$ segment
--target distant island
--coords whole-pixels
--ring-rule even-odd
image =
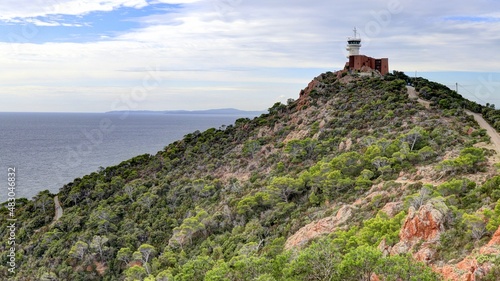
[[[231,108],[223,108],[221,109],[195,110],[167,110],[161,111],[141,110],[133,111],[135,110],[114,111],[110,111],[105,113],[123,113],[144,114],[213,114],[222,115],[220,114],[227,115],[259,115],[266,112],[264,111],[247,111]]]

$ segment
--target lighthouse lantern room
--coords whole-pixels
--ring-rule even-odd
[[[346,49],[349,53],[347,57],[348,58],[353,55],[359,55],[359,50],[361,46],[361,38],[358,38],[357,33],[357,29],[355,28],[353,29],[354,33],[354,37],[348,37],[348,44],[346,48]]]

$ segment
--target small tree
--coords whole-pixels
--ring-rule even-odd
[[[132,255],[133,253],[131,249],[127,247],[120,249],[117,254],[117,259],[124,262],[126,264],[127,264],[131,261]]]
[[[169,270],[162,270],[156,277],[156,281],[173,281],[174,279],[172,272]]]
[[[412,151],[417,147],[417,143],[427,137],[428,134],[426,130],[421,127],[417,126],[412,129],[405,135],[404,140],[408,142],[411,151]]]
[[[410,196],[409,201],[411,206],[415,208],[415,210],[418,210],[422,205],[426,204],[427,200],[429,200],[431,197],[432,191],[431,193],[430,186],[423,186],[418,193],[412,196]]]
[[[487,233],[486,228],[486,224],[483,219],[482,219],[478,216],[475,214],[471,214],[463,213],[462,217],[466,225],[468,226],[471,237],[475,240],[478,241]]]
[[[495,206],[494,210],[488,210],[488,209],[484,211],[485,216],[489,219],[487,224],[486,227],[488,231],[493,232],[497,230],[499,228],[500,224],[500,200],[498,200]]]
[[[324,238],[312,244],[307,248],[301,251],[296,258],[292,259],[285,267],[283,270],[283,274],[284,280],[340,280],[340,267],[342,256],[338,247],[329,240]]]
[[[359,246],[345,255],[341,263],[341,268],[342,276],[341,280],[366,281],[370,281],[372,275],[376,272],[380,265],[382,256],[381,252],[375,248],[368,246]]]
[[[149,210],[150,210],[151,206],[157,201],[159,197],[155,194],[149,193],[151,192],[146,192],[145,194],[140,197],[139,201],[141,205]]]
[[[432,271],[432,269],[421,262],[418,262],[413,259],[409,253],[405,255],[399,255],[389,256],[383,259],[378,273],[383,276],[385,281],[436,281],[441,280],[440,276]]]
[[[125,276],[126,276],[125,281],[131,281],[142,280],[148,275],[145,269],[142,267],[138,265],[135,265],[129,268],[124,272]]]
[[[294,179],[290,177],[287,176],[283,177],[279,177],[275,178],[271,181],[271,185],[270,190],[278,195],[283,201],[288,202],[293,195],[302,193],[305,188],[305,186],[301,179]]]
[[[247,155],[251,156],[251,158],[254,158],[255,154],[260,150],[261,146],[260,142],[257,140],[250,140],[246,142],[243,147],[243,153]]]
[[[142,255],[142,261],[144,266],[146,270],[148,275],[151,274],[149,263],[149,261],[151,257],[156,251],[154,246],[147,244],[143,244],[139,247],[138,252],[140,252]]]
[[[47,209],[51,204],[53,202],[53,198],[50,196],[50,192],[47,190],[45,190],[41,192],[34,198],[35,206],[36,206],[42,209],[42,212],[45,213]]]
[[[109,241],[109,239],[105,236],[101,236],[97,235],[93,237],[92,241],[89,246],[90,246],[90,248],[98,253],[102,262],[103,261],[105,260],[104,254],[109,250],[109,247],[103,245]]]
[[[74,257],[80,260],[83,260],[87,252],[89,247],[88,244],[82,241],[77,241],[71,248],[69,254]]]
[[[123,191],[126,193],[129,198],[131,202],[135,202],[134,197],[135,186],[131,185],[132,184],[128,184],[123,187]]]

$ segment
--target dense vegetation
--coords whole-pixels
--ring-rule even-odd
[[[496,109],[494,104],[486,103],[486,105],[482,105],[466,99],[458,93],[439,83],[433,82],[421,77],[415,78],[411,78],[405,75],[404,73],[395,71],[394,76],[405,81],[409,84],[413,84],[418,92],[419,92],[421,97],[432,102],[432,105],[444,109],[446,114],[454,114],[459,108],[466,109],[476,113],[481,113],[486,120],[498,131],[500,131],[500,110]]]
[[[18,200],[18,219],[22,224],[17,231],[19,269],[14,280],[359,280],[370,280],[373,273],[385,280],[441,280],[428,266],[413,260],[412,254],[387,255],[380,251],[379,244],[395,245],[408,209],[428,203],[446,207],[447,227],[437,247],[436,263],[462,258],[487,242],[500,223],[500,177],[490,173],[486,158],[493,152],[472,145],[489,139],[463,108],[483,113],[498,129],[500,114],[493,109],[467,101],[441,85],[419,78],[417,87],[422,97],[432,101],[434,106],[428,109],[408,98],[405,87],[407,78],[398,73],[381,78],[350,75],[339,78],[336,73],[329,72],[317,77],[317,87],[296,101],[290,100],[287,105],[276,103],[268,112],[254,119],[239,119],[232,125],[191,133],[154,155],[141,155],[113,167],[106,168],[65,185],[58,194],[64,210],[64,216],[54,224],[54,194],[44,191],[32,200]],[[286,239],[309,223],[334,215],[345,203],[355,206],[352,217],[343,225],[330,233],[300,246],[285,249]],[[397,180],[402,175],[415,175],[420,167],[432,167],[432,172],[418,177],[442,182],[436,185],[423,182],[402,183]],[[390,216],[379,210],[388,202],[405,202],[397,214]],[[0,278],[11,277],[6,269],[7,257],[1,256]],[[6,222],[2,222],[1,236],[7,236]],[[498,257],[482,257],[497,264]],[[476,174],[484,175],[481,180],[469,179]],[[8,247],[1,241],[2,252]],[[8,214],[4,205],[2,215]]]

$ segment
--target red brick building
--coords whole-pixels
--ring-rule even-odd
[[[360,55],[361,40],[358,36],[356,27],[353,29],[355,37],[348,37],[346,50],[350,52],[347,57],[350,61],[346,64],[349,70],[360,70],[369,68],[370,69],[379,71],[383,76],[389,72],[388,58],[377,59],[363,55]]]
[[[389,73],[389,67],[388,58],[385,58],[377,59],[363,55],[350,55],[348,65],[350,70],[360,70],[365,66],[378,71],[383,75]]]

